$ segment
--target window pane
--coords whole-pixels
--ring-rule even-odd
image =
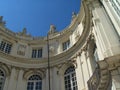
[[[32,50],[32,58],[36,58],[37,50]]]
[[[9,54],[11,50],[12,44],[8,42],[2,41],[0,45],[0,50],[6,52],[4,53],[8,53]]]
[[[65,72],[64,76],[65,86],[65,90],[77,90],[77,84],[75,71],[74,67],[69,67]]]
[[[38,75],[34,75],[30,76],[30,78],[28,80],[27,90],[42,90],[42,80],[40,76]]]
[[[39,49],[38,52],[38,58],[41,58],[42,56],[42,49]]]
[[[70,45],[70,40],[69,40],[63,43],[63,51],[68,49]]]

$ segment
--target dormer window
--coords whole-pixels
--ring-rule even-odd
[[[70,46],[70,40],[67,40],[67,41],[63,43],[63,51],[67,50]]]
[[[9,42],[5,41],[1,41],[0,46],[0,50],[8,54],[12,51],[11,50],[12,44]]]
[[[33,49],[32,52],[32,58],[41,58],[42,56],[42,48],[38,49]]]

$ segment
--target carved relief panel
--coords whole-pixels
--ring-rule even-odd
[[[18,47],[17,54],[20,55],[25,56],[26,46],[27,45],[19,44]]]

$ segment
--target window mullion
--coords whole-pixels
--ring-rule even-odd
[[[33,87],[34,85],[33,90],[35,90],[36,85],[36,81],[34,81]]]
[[[73,90],[73,84],[72,77],[72,73],[70,73],[70,80],[71,86],[71,90]]]

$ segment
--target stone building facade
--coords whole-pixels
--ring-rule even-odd
[[[50,82],[51,90],[120,90],[120,0],[81,0],[81,4],[80,11],[77,15],[73,13],[72,19],[70,25],[60,32],[56,32],[56,27],[53,25],[50,26],[49,37],[49,52],[50,58],[49,56],[50,64]],[[0,18],[0,90],[49,90],[48,83],[48,54],[47,41],[47,37],[33,37],[26,32],[26,28],[24,28],[22,32],[16,33],[11,31],[5,27],[5,23],[2,16]]]

